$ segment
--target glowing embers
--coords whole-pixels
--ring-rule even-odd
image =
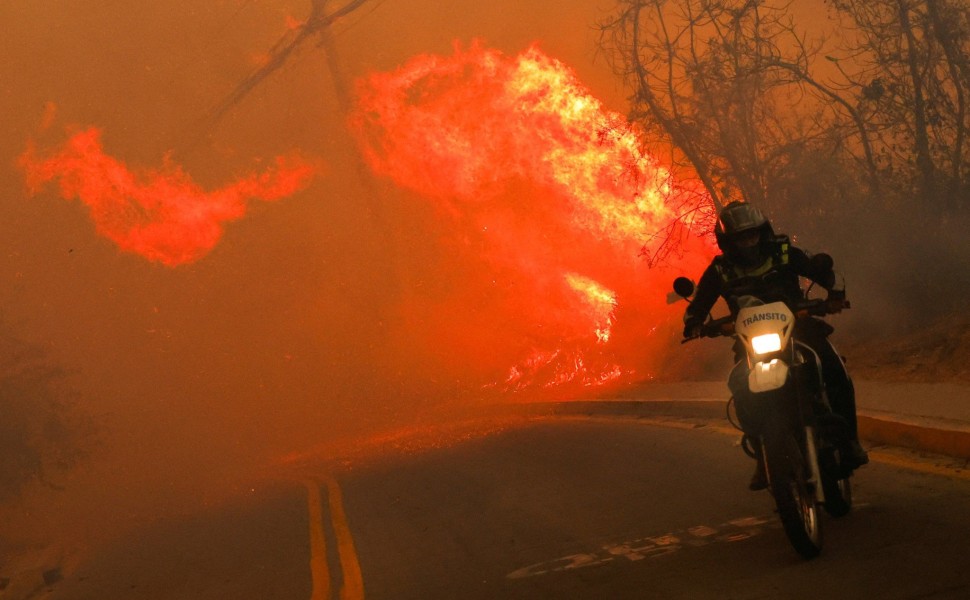
[[[510,369],[504,382],[491,384],[485,387],[497,387],[505,391],[517,391],[536,386],[547,388],[568,384],[577,384],[587,387],[605,385],[633,372],[624,369],[602,356],[596,356],[591,360],[588,353],[583,350],[574,348],[569,350],[543,351],[536,351],[524,361]]]
[[[502,385],[507,390],[517,390],[536,384],[546,387],[575,383],[585,386],[598,386],[617,380],[626,372],[613,361],[609,352],[604,352],[602,348],[591,348],[590,339],[562,340],[568,346],[552,351],[536,351],[519,365],[512,367]],[[567,273],[563,280],[575,295],[578,304],[573,310],[574,320],[589,320],[589,326],[595,334],[595,346],[602,346],[609,342],[614,322],[617,303],[615,293],[592,279],[573,273]]]
[[[26,174],[28,188],[34,194],[49,181],[58,180],[61,194],[65,199],[78,199],[88,207],[98,233],[112,240],[124,251],[137,253],[149,260],[172,266],[193,262],[211,250],[221,237],[224,222],[244,217],[247,199],[271,201],[286,197],[305,187],[313,176],[314,168],[295,157],[276,159],[275,166],[260,174],[250,175],[219,189],[208,192],[202,189],[178,166],[166,160],[161,169],[133,172],[122,162],[104,153],[98,129],[91,128],[74,135],[59,149],[46,157],[38,157],[32,143],[18,161]]]

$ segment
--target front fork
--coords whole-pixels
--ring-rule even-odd
[[[788,359],[789,368],[785,391],[778,390],[785,396],[765,399],[769,404],[760,406],[768,412],[761,414],[759,430],[767,425],[787,429],[797,436],[798,431],[805,436],[803,441],[797,440],[798,451],[803,460],[803,468],[807,470],[806,481],[817,503],[824,503],[825,499],[817,444],[815,412],[814,402],[819,401],[827,404],[822,383],[819,362],[811,348],[805,347],[809,357],[814,357],[815,361],[807,362],[796,353],[794,344]],[[758,436],[761,447],[761,452],[757,459],[762,461],[770,483],[771,473],[764,451],[765,441],[763,434]],[[736,381],[737,385],[746,385],[747,381]],[[749,356],[749,370],[752,361]]]
[[[809,425],[804,426],[805,444],[805,454],[804,459],[810,471],[810,476],[806,482],[812,491],[816,503],[825,503],[825,498],[824,491],[821,482],[821,475],[818,454],[815,442],[815,435],[814,428]],[[764,449],[765,447],[765,441],[763,436],[759,436],[759,441],[761,450],[757,458],[761,461],[770,482],[772,478],[772,474],[767,459]]]
[[[825,499],[818,450],[816,442],[817,438],[815,426],[815,402],[821,402],[827,404],[818,359],[816,358],[813,371],[813,380],[818,387],[810,387],[806,370],[811,363],[803,363],[795,367],[793,374],[794,390],[804,428],[806,457],[811,473],[810,483],[814,492],[816,503],[824,503]]]
[[[813,426],[805,425],[806,447],[806,460],[808,461],[811,471],[811,478],[809,482],[812,486],[814,493],[816,503],[825,503],[824,487],[821,483],[821,477],[818,454],[815,442],[815,434]]]

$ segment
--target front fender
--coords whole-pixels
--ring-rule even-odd
[[[755,363],[750,370],[748,376],[748,385],[751,392],[760,393],[776,390],[784,386],[788,379],[789,369],[788,364],[776,358],[769,361]]]

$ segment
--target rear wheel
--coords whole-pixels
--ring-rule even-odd
[[[800,445],[787,427],[783,431],[765,436],[764,451],[769,474],[770,488],[776,504],[783,527],[789,540],[798,553],[808,559],[818,556],[822,547],[822,525],[814,493],[809,484],[809,471]]]

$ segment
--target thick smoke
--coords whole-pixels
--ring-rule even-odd
[[[519,164],[513,177],[479,182],[466,196],[452,187],[441,194],[397,181],[384,154],[370,157],[381,178],[362,170],[358,141],[350,135],[328,60],[312,47],[296,56],[209,129],[200,129],[204,114],[265,60],[265,51],[311,8],[309,0],[134,3],[72,3],[38,0],[0,3],[0,21],[8,25],[0,42],[0,106],[3,116],[0,222],[4,244],[0,262],[2,324],[66,372],[77,397],[74,407],[88,415],[100,435],[82,466],[3,510],[0,553],[17,543],[42,545],[58,537],[94,540],[167,514],[189,511],[237,492],[246,482],[269,473],[287,457],[341,446],[380,432],[468,413],[483,394],[517,388],[529,364],[554,365],[538,375],[550,382],[577,353],[560,354],[559,363],[541,362],[557,341],[575,335],[595,373],[612,373],[614,365],[630,377],[664,376],[660,355],[679,367],[694,350],[662,355],[666,346],[676,347],[680,306],[665,306],[668,282],[682,272],[697,277],[711,248],[691,233],[687,264],[652,268],[637,255],[645,240],[629,235],[619,244],[587,233],[603,224],[568,194],[584,186],[557,182],[545,159]],[[95,235],[85,206],[60,199],[52,185],[31,196],[17,162],[30,138],[39,150],[61,147],[66,125],[97,124],[114,159],[127,165],[163,165],[167,154],[198,190],[218,190],[245,174],[272,171],[259,157],[289,156],[294,150],[327,163],[327,174],[279,202],[250,202],[246,217],[215,228],[187,254],[159,254],[194,259],[173,269],[118,249],[121,242]],[[594,23],[603,15],[581,0],[440,3],[426,1],[376,3],[335,25],[334,41],[341,51],[337,74],[343,85],[375,73],[394,73],[416,55],[451,57],[453,41],[481,38],[499,57],[517,57],[538,40],[543,54],[569,66],[605,112],[623,113],[626,102],[606,61],[594,61]],[[590,226],[583,234],[561,219],[566,212]],[[222,216],[236,217],[241,207],[234,200]],[[514,202],[525,197],[543,199],[534,206]]]
[[[361,171],[358,145],[349,135],[328,59],[312,44],[209,128],[202,129],[207,112],[265,60],[265,51],[309,12],[310,2],[179,2],[133,6],[84,6],[40,0],[0,5],[0,19],[9,26],[0,46],[4,134],[0,140],[4,196],[0,211],[5,248],[1,265],[3,325],[24,342],[41,349],[50,366],[64,369],[76,410],[86,415],[99,435],[80,467],[33,488],[19,506],[5,507],[3,544],[42,543],[57,537],[92,540],[163,514],[186,511],[227,494],[283,458],[322,445],[332,448],[367,435],[459,414],[509,377],[514,366],[530,357],[531,345],[503,346],[539,305],[521,294],[503,322],[491,321],[504,296],[489,289],[488,272],[453,235],[453,226],[416,194]],[[167,155],[180,183],[208,194],[247,174],[273,172],[260,158],[300,153],[327,163],[327,174],[278,202],[249,202],[245,219],[224,219],[186,253],[167,248],[154,257],[180,263],[174,268],[119,249],[132,231],[128,222],[92,225],[88,206],[62,200],[55,181],[30,195],[19,159],[32,139],[40,162],[64,148],[65,127],[88,123],[103,131],[103,157],[144,185],[145,167],[164,170]],[[606,65],[591,63],[591,24],[600,16],[586,3],[467,3],[442,13],[439,3],[386,3],[350,16],[334,28],[342,85],[373,72],[390,72],[418,53],[449,53],[455,39],[483,38],[488,45],[513,56],[541,39],[544,51],[573,67],[592,94],[622,111],[624,104]],[[625,296],[642,292],[632,280],[622,294],[612,280],[603,286],[617,293],[615,314],[594,285],[603,274],[576,270],[551,277],[548,288],[565,311],[596,306],[575,325],[595,348],[598,330],[612,329],[611,344],[622,344]],[[238,216],[241,205],[233,201],[221,216]],[[521,194],[534,193],[537,186],[520,180]],[[482,301],[491,312],[473,314]]]

